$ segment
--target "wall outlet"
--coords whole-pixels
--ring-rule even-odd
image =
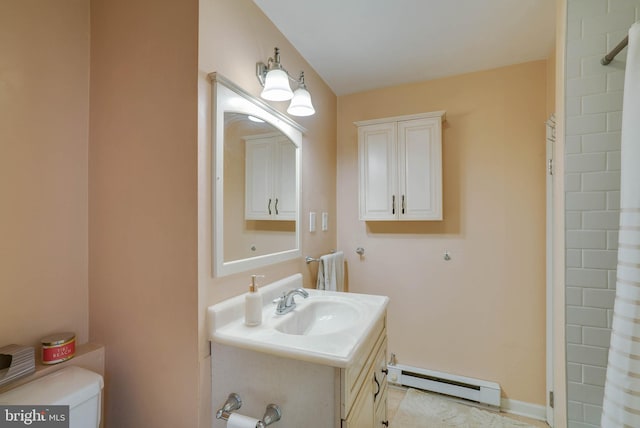
[[[322,231],[327,231],[328,229],[328,214],[327,212],[323,212],[322,215],[322,223],[321,228],[322,226]]]

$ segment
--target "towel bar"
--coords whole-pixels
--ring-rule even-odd
[[[606,55],[602,58],[601,63],[603,65],[608,65],[615,57],[618,53],[628,45],[628,36],[626,36],[623,40]]]
[[[314,262],[318,262],[323,261],[318,258],[317,260],[315,257],[308,256],[304,258],[304,261],[308,263],[307,264]],[[364,252],[364,248],[359,248],[356,251],[356,253],[361,254],[365,253]],[[329,254],[332,254],[336,252],[338,250],[332,249],[334,250],[329,251]],[[362,250],[362,253],[359,252],[358,250]]]

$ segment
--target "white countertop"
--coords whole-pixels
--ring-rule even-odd
[[[385,314],[389,298],[384,296],[337,292],[312,289],[304,289],[310,294],[307,299],[296,296],[297,307],[290,313],[283,315],[276,315],[272,300],[281,295],[283,291],[302,287],[302,276],[297,274],[260,288],[263,299],[263,320],[260,326],[245,326],[244,321],[244,294],[227,300],[208,308],[209,324],[209,338],[213,342],[295,359],[342,368],[351,365],[359,347],[365,340],[375,325]],[[277,328],[290,317],[296,316],[296,311],[302,311],[314,302],[326,305],[345,303],[354,308],[354,314],[351,321],[344,328],[325,334],[302,335],[281,333]]]

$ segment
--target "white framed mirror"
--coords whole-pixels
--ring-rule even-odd
[[[209,77],[212,83],[212,120],[213,258],[214,276],[218,277],[254,269],[301,256],[300,239],[300,199],[301,148],[303,128],[288,117],[262,101],[254,97],[218,73],[211,73]]]

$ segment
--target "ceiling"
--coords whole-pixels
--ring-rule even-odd
[[[273,0],[253,0],[337,95],[342,95],[406,83],[415,82],[547,58],[553,50],[555,31],[555,0]],[[282,64],[286,67],[286,51],[281,51]]]

